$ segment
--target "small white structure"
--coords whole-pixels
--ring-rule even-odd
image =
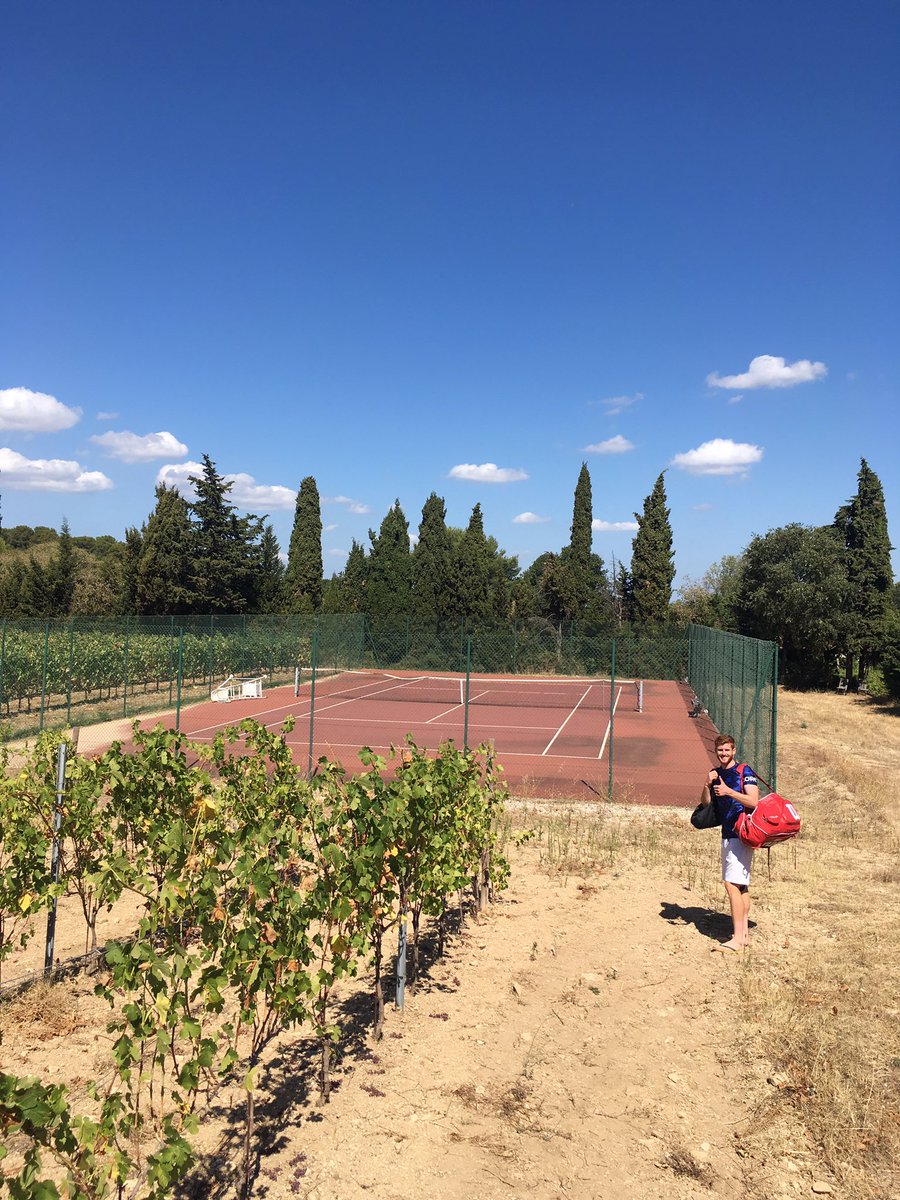
[[[230,674],[223,682],[211,690],[211,701],[227,703],[235,699],[250,699],[261,698],[263,694],[263,681],[262,677],[244,678],[238,678]]]

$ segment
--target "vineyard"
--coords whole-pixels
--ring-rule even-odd
[[[136,734],[133,753],[116,746],[95,760],[59,752],[60,737],[42,734],[20,769],[0,785],[0,965],[25,944],[39,915],[65,893],[81,902],[87,947],[96,948],[97,915],[127,894],[138,898],[143,916],[129,937],[106,943],[97,992],[108,1004],[111,1057],[108,1071],[75,1099],[64,1086],[0,1074],[0,1123],[12,1152],[3,1182],[12,1198],[99,1200],[115,1196],[165,1197],[188,1170],[201,1114],[223,1084],[240,1080],[245,1098],[241,1192],[250,1195],[254,1161],[254,1101],[266,1047],[278,1030],[304,1025],[318,1041],[320,1100],[329,1100],[333,1052],[341,1033],[334,1016],[334,988],[362,968],[372,971],[371,1022],[373,1037],[381,1037],[385,1004],[385,939],[397,933],[396,999],[417,980],[423,915],[431,918],[439,953],[448,930],[448,905],[471,887],[477,908],[505,884],[508,869],[496,846],[496,820],[505,795],[491,749],[466,754],[447,744],[432,758],[411,744],[401,749],[399,770],[365,749],[357,776],[322,759],[311,782],[297,772],[282,732],[246,720],[203,748],[161,728]]]

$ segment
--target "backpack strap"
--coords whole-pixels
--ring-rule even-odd
[[[737,766],[739,776],[740,790],[743,795],[745,790],[744,779],[744,772],[749,769],[747,763],[739,763]]]

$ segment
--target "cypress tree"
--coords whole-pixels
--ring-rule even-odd
[[[68,523],[64,517],[58,542],[56,559],[48,569],[48,588],[52,615],[60,617],[68,616],[76,583],[77,568],[74,548]]]
[[[860,462],[857,493],[835,516],[835,525],[843,540],[847,571],[850,626],[850,652],[860,655],[859,674],[863,679],[873,656],[880,646],[893,580],[886,510],[882,484],[863,457]]]
[[[378,534],[370,529],[369,534],[372,545],[368,560],[366,592],[367,612],[376,617],[398,616],[405,617],[409,614],[412,594],[412,556],[410,552],[408,522],[397,499],[383,520]]]
[[[198,497],[190,506],[193,516],[193,611],[201,613],[238,613],[247,611],[254,588],[257,563],[257,540],[261,523],[256,516],[238,517],[236,508],[227,499],[232,486],[220,476],[208,455],[203,455],[203,475],[189,477]]]
[[[563,551],[561,557],[567,564],[575,582],[577,614],[582,614],[589,604],[594,588],[592,554],[592,493],[590,476],[586,463],[582,463],[574,495],[573,512],[569,545]]]
[[[283,599],[285,570],[280,554],[280,546],[271,524],[267,523],[264,528],[259,547],[259,565],[256,588],[256,611],[263,613],[280,613]]]
[[[285,575],[285,586],[288,610],[292,612],[316,611],[321,607],[323,584],[322,529],[320,499],[315,478],[308,475],[302,480],[296,502],[294,522],[288,552],[288,563]]]
[[[156,488],[156,505],[143,528],[134,591],[134,612],[151,615],[179,615],[191,611],[192,535],[188,504],[175,487],[159,484]]]
[[[458,540],[455,550],[453,569],[453,615],[465,619],[478,620],[483,618],[489,613],[490,551],[484,532],[481,504],[475,503],[467,528]]]
[[[424,504],[419,529],[419,539],[413,551],[412,611],[417,617],[430,622],[438,622],[446,617],[453,602],[450,593],[451,581],[452,544],[446,524],[446,511],[444,499],[432,492]]]
[[[365,613],[367,609],[367,589],[368,561],[363,546],[354,537],[341,582],[342,600],[342,612]]]
[[[670,511],[667,507],[663,472],[659,476],[651,493],[645,500],[642,514],[634,514],[639,527],[632,544],[631,583],[633,620],[639,626],[663,623],[668,617],[673,577],[675,573],[672,532],[669,520]]]
[[[122,606],[124,613],[131,615],[137,613],[138,578],[140,561],[142,549],[142,532],[135,527],[128,527],[125,534],[125,548],[122,565]]]

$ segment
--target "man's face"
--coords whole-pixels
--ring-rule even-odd
[[[723,767],[730,767],[734,761],[734,752],[735,748],[733,744],[729,743],[725,743],[716,748],[716,752],[718,760]]]

